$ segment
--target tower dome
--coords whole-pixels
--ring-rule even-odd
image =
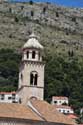
[[[23,49],[29,48],[28,49],[32,48],[37,49],[43,49],[43,46],[39,43],[38,38],[33,32],[29,37],[28,41],[24,44]]]

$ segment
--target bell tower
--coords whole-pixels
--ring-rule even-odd
[[[44,66],[45,66],[42,60],[42,56],[43,46],[39,43],[38,38],[34,33],[30,35],[28,40],[24,45],[22,49],[22,59],[20,68],[19,73],[19,81],[18,92],[17,92],[20,98],[22,103],[25,104],[27,103],[28,99],[32,98],[33,97],[37,98],[41,100],[43,100],[44,94]]]

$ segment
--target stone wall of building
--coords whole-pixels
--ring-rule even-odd
[[[24,66],[25,67],[21,69],[19,74],[21,74],[22,72],[23,77],[22,82],[20,78],[19,80],[20,83],[18,84],[20,85],[19,88],[20,86],[19,90],[22,86],[23,88],[19,91],[17,92],[19,93],[17,93],[21,99],[21,101],[24,105],[27,101],[27,100],[31,98],[32,97],[36,97],[41,100],[43,100],[44,96],[44,64],[39,63],[25,62]],[[36,71],[38,74],[38,76],[37,85],[30,85],[30,74],[32,71]]]

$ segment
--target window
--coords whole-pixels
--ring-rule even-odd
[[[4,100],[4,94],[1,95],[1,100]]]
[[[12,96],[15,96],[15,94],[12,94]]]
[[[33,85],[33,79],[34,77],[32,73],[30,75],[30,84]]]
[[[12,94],[12,99],[15,100],[15,94]]]
[[[61,103],[61,101],[58,102]]]
[[[13,100],[12,103],[17,103],[17,102]]]
[[[21,79],[23,82],[23,74],[21,72]]]
[[[8,96],[8,100],[11,100],[13,98],[9,97]]]
[[[32,51],[32,58],[35,59],[35,53],[36,55],[35,51]]]
[[[37,74],[35,74],[34,81],[34,85],[37,85]]]
[[[27,51],[27,58],[29,58],[29,51]]]
[[[59,111],[60,112],[61,112],[60,108]]]
[[[65,110],[63,110],[63,113],[65,113]]]
[[[57,102],[58,101],[54,101],[55,105]]]
[[[36,86],[37,85],[38,75],[36,71],[32,71],[30,74],[30,85],[35,85]]]
[[[69,113],[69,110],[66,112]]]

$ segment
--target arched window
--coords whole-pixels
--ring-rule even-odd
[[[35,55],[36,55],[35,51],[32,51],[32,58],[35,59]]]
[[[37,74],[35,74],[34,79],[34,85],[37,85],[37,78],[38,78]]]
[[[38,75],[36,71],[32,71],[30,74],[30,85],[37,86],[38,76]]]
[[[32,72],[30,75],[30,85],[33,85],[33,79],[34,77]]]
[[[27,58],[29,58],[29,51],[27,51]]]
[[[21,72],[21,79],[23,82],[23,74]]]

